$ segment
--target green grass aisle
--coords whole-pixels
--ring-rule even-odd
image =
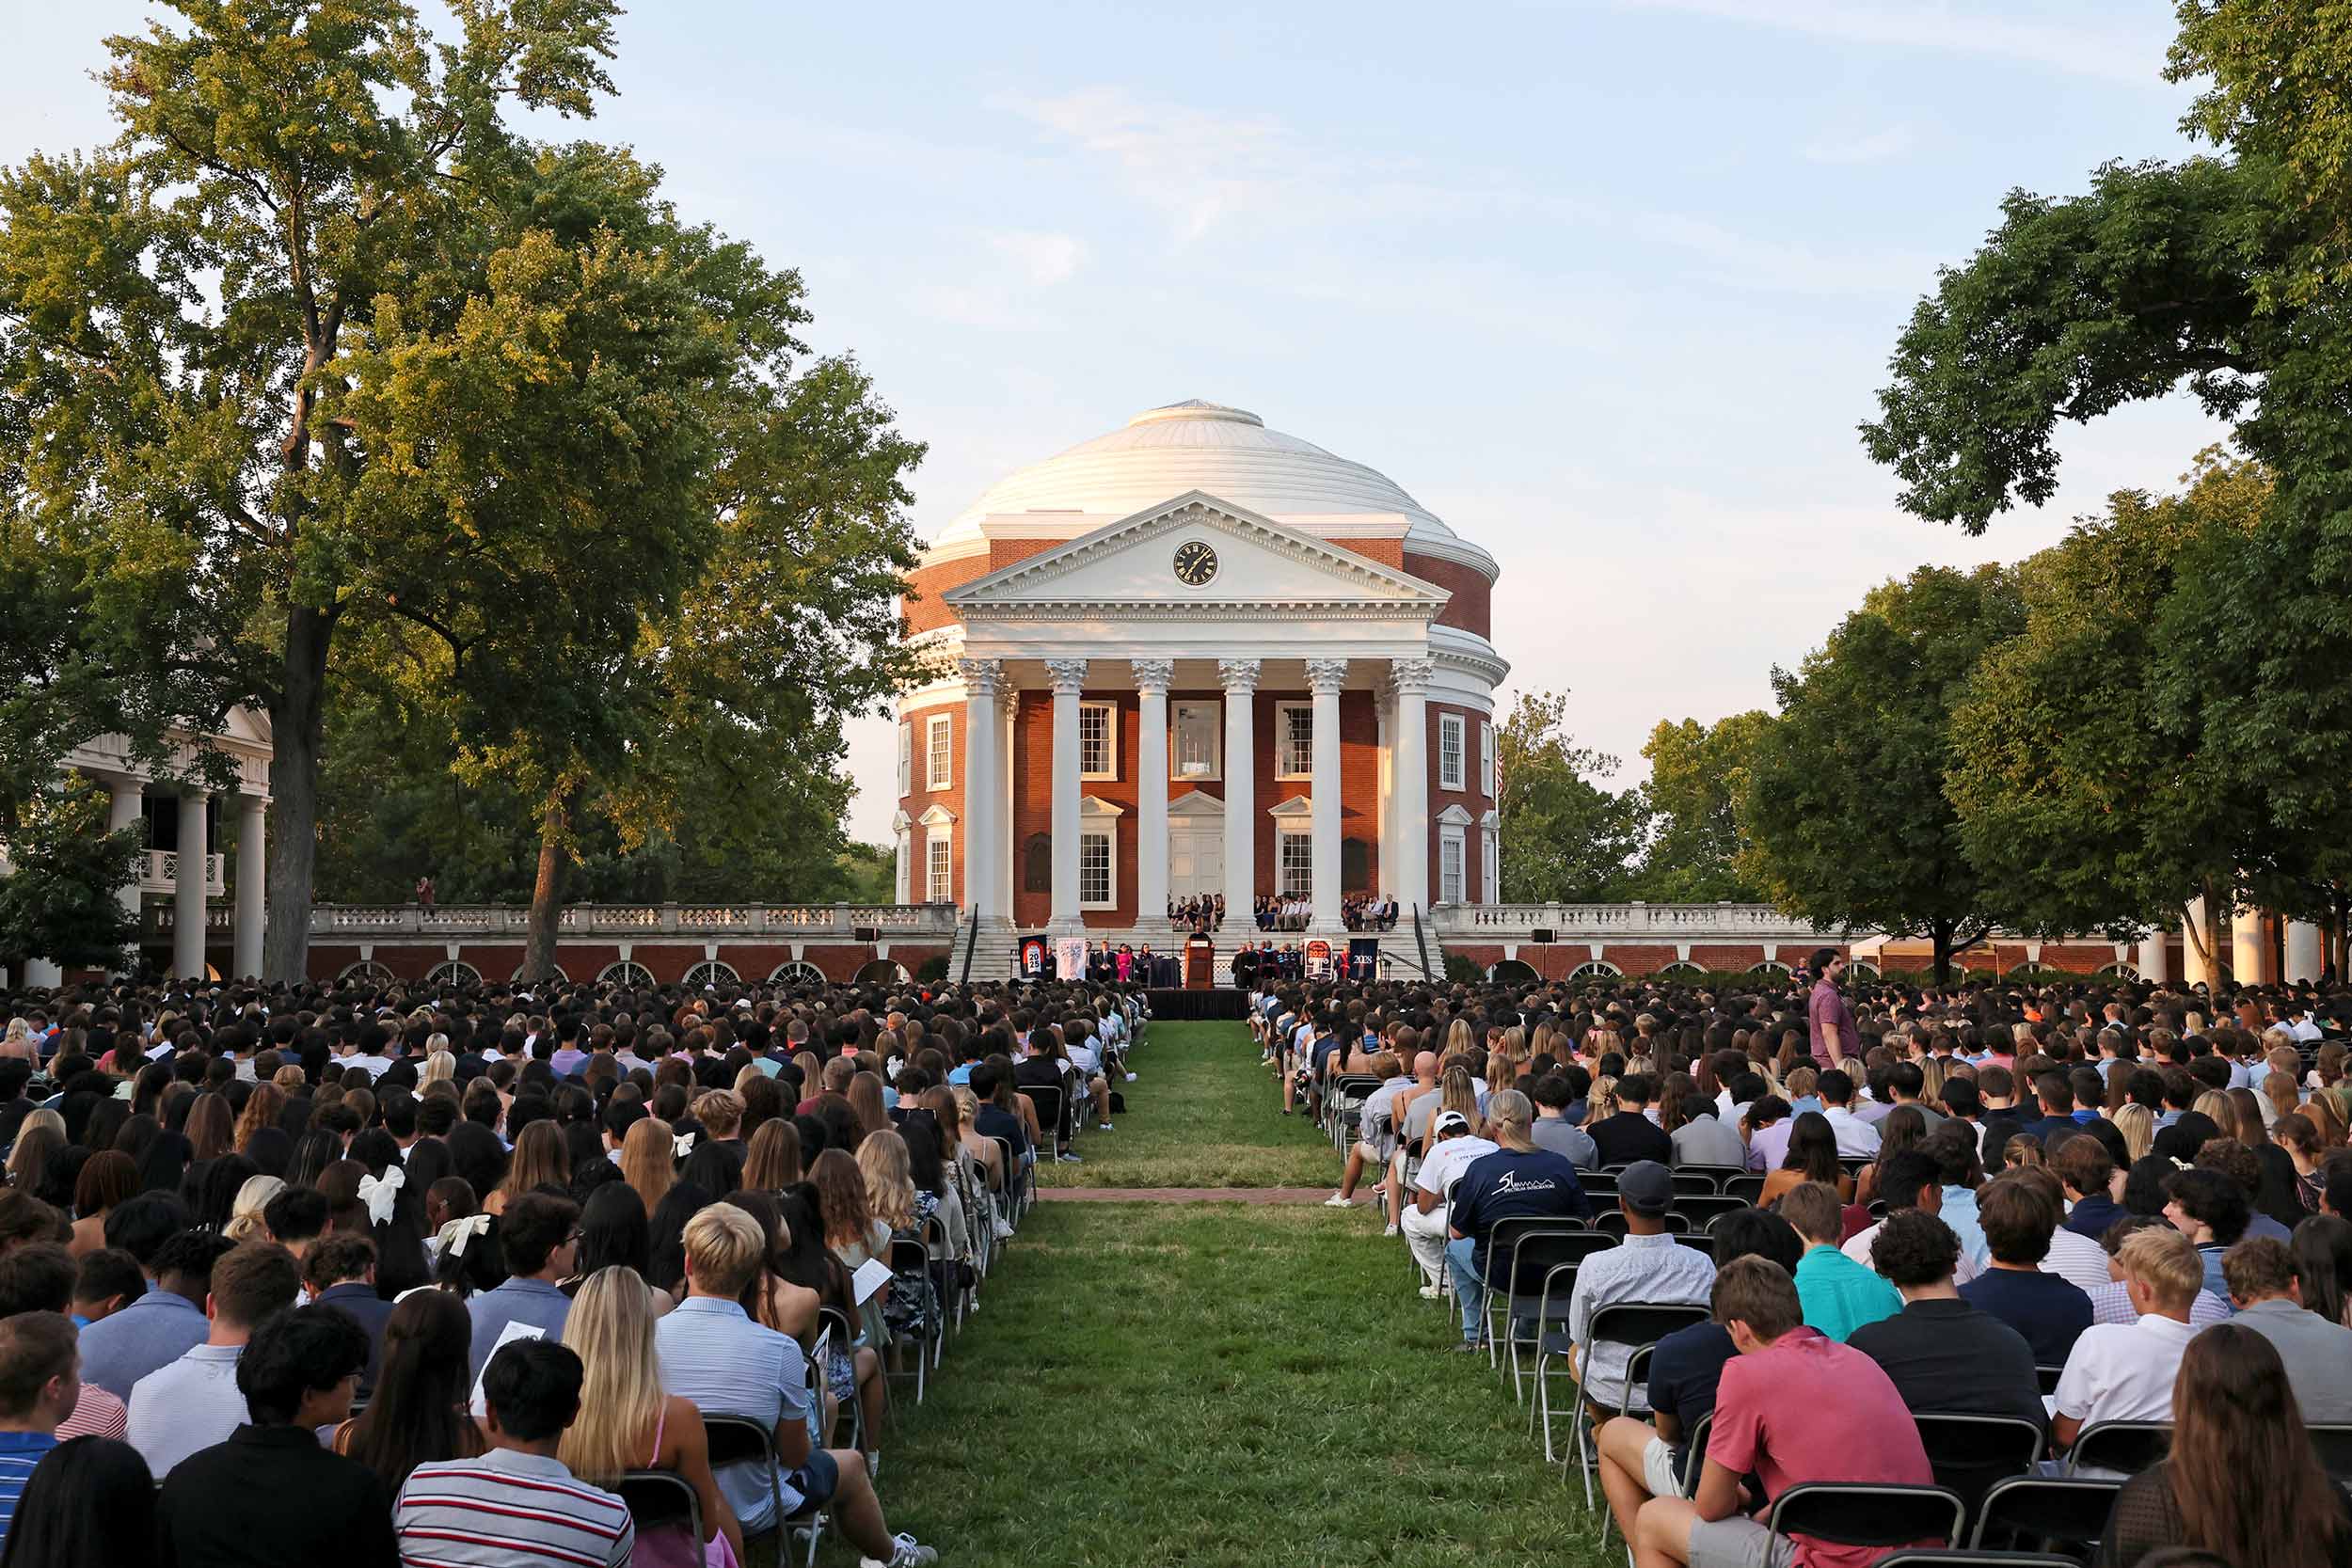
[[[1329,1146],[1302,1112],[1286,1119],[1279,1115],[1273,1077],[1261,1066],[1245,1026],[1237,1022],[1153,1022],[1145,1047],[1133,1056],[1138,1083],[1118,1085],[1135,1108],[1108,1135],[1089,1129],[1078,1142],[1081,1164],[1057,1164],[1043,1176],[1042,1185],[1089,1187],[1252,1187],[1336,1184],[1337,1171]]]
[[[1045,1203],[1033,1212],[922,1408],[907,1394],[887,1444],[882,1491],[894,1524],[939,1545],[945,1568],[1038,1568],[1041,1565],[1391,1568],[1502,1563],[1602,1568],[1623,1557],[1597,1544],[1591,1518],[1525,1431],[1525,1413],[1478,1361],[1440,1354],[1452,1333],[1446,1314],[1411,1293],[1397,1243],[1380,1240],[1374,1213],[1242,1204]],[[1266,1078],[1238,1024],[1160,1025],[1139,1060],[1138,1114],[1108,1137],[1093,1137],[1082,1173],[1093,1183],[1205,1185],[1220,1171],[1265,1181],[1328,1181],[1332,1156],[1311,1129],[1267,1110]]]

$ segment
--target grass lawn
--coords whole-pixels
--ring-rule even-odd
[[[1041,1175],[1043,1186],[1246,1187],[1337,1184],[1340,1162],[1303,1110],[1288,1118],[1279,1116],[1275,1078],[1262,1066],[1244,1024],[1228,1022],[1151,1023],[1146,1045],[1131,1058],[1139,1081],[1118,1085],[1131,1105],[1107,1135],[1089,1129],[1077,1142],[1082,1164],[1055,1165]]]
[[[1613,1568],[1624,1560],[1526,1431],[1526,1416],[1479,1359],[1443,1354],[1454,1334],[1449,1314],[1413,1294],[1398,1243],[1381,1239],[1375,1212],[1245,1204],[1043,1203],[1031,1213],[921,1408],[904,1392],[885,1441],[882,1493],[893,1525],[939,1547],[944,1567],[1410,1568],[1529,1562],[1551,1568]],[[1087,1164],[1064,1171],[1093,1184],[1204,1185],[1327,1182],[1333,1156],[1310,1127],[1268,1110],[1267,1081],[1239,1024],[1162,1024],[1138,1060],[1137,1111],[1112,1134],[1086,1139]],[[833,1568],[854,1560],[836,1536],[819,1557]]]

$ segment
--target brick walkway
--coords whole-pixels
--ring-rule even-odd
[[[1332,1191],[1326,1187],[1223,1188],[1161,1188],[1084,1187],[1080,1188],[1040,1188],[1038,1197],[1050,1201],[1184,1203],[1222,1202],[1270,1205],[1321,1204]],[[1358,1206],[1369,1208],[1368,1202]]]

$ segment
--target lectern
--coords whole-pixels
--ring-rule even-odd
[[[1209,989],[1214,983],[1215,943],[1209,937],[1196,934],[1187,940],[1185,951],[1185,989],[1197,990]]]

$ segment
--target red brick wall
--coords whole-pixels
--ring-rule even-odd
[[[1450,593],[1452,597],[1437,619],[1438,624],[1457,627],[1483,637],[1489,636],[1492,587],[1483,573],[1473,567],[1432,556],[1410,554],[1404,556],[1403,570]]]
[[[1474,709],[1431,701],[1427,705],[1428,732],[1426,741],[1428,789],[1428,890],[1433,904],[1442,899],[1441,858],[1438,816],[1457,803],[1473,818],[1463,830],[1465,863],[1465,893],[1467,901],[1481,902],[1484,869],[1483,836],[1479,821],[1497,802],[1482,793],[1483,773],[1481,728],[1486,717]],[[1440,715],[1452,713],[1464,717],[1464,790],[1441,789]]]
[[[942,699],[902,716],[901,721],[911,726],[909,782],[912,787],[898,804],[911,822],[909,900],[918,904],[928,900],[928,846],[930,831],[919,820],[934,802],[955,816],[950,845],[955,900],[960,906],[968,902],[964,878],[965,834],[964,791],[967,768],[966,704],[961,699]],[[950,721],[950,781],[948,788],[934,792],[927,788],[929,720],[944,713]]]

